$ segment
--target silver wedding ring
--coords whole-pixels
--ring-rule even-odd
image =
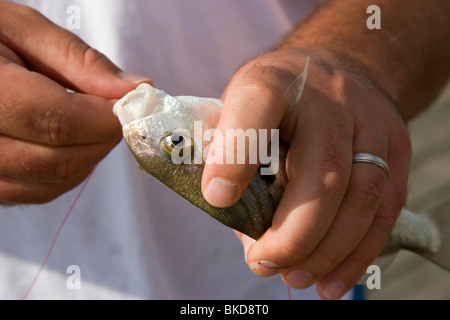
[[[367,153],[357,153],[353,155],[353,163],[368,163],[376,165],[382,169],[385,173],[388,178],[390,173],[389,168],[386,162],[381,158],[373,154]]]

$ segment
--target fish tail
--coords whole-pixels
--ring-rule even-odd
[[[446,270],[450,271],[450,215],[443,205],[426,214],[415,214],[407,209],[403,208],[397,220],[394,228],[386,243],[380,256],[394,254],[400,249],[405,249],[420,255],[430,261]]]
[[[435,237],[438,238],[433,242],[437,245],[432,250],[419,252],[416,252],[428,260],[448,271],[450,271],[450,213],[448,207],[449,203],[445,202],[433,209],[427,216],[433,224],[436,229],[436,233]]]
[[[405,208],[403,208],[389,237],[384,246],[382,251],[373,264],[377,265],[382,270],[386,269],[394,260],[397,254],[400,249],[405,249],[420,255],[430,261],[446,270],[450,271],[450,215],[444,214],[445,210],[435,210],[428,214],[416,214]],[[358,284],[364,284],[367,278],[367,275],[361,278]]]
[[[441,246],[441,233],[436,222],[429,215],[423,214],[416,214],[403,207],[392,234],[396,239],[396,245],[401,248],[420,253],[425,252],[432,254],[438,252]]]

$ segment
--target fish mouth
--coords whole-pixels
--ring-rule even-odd
[[[115,104],[113,108],[113,112],[118,118],[122,126],[124,127],[134,121],[142,119],[161,110],[162,106],[161,102],[165,93],[162,91],[157,89],[146,83],[144,83],[139,85],[136,89],[131,91],[118,101]]]
[[[129,147],[135,150],[140,150],[138,149],[143,148],[147,149],[150,146],[154,145],[154,143],[153,139],[145,135],[145,134],[144,130],[143,130],[138,127],[134,126],[130,124],[124,126],[123,129],[123,135],[125,140]]]

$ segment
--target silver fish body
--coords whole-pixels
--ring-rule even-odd
[[[254,238],[258,238],[270,227],[273,214],[282,196],[287,180],[285,172],[281,170],[274,176],[256,174],[250,183],[243,196],[236,204],[228,208],[218,208],[211,205],[204,199],[201,190],[201,178],[203,173],[204,161],[200,164],[173,163],[169,154],[161,147],[161,143],[165,138],[173,136],[181,129],[185,132],[189,132],[190,137],[194,137],[194,122],[201,121],[203,131],[215,128],[221,114],[222,101],[208,98],[185,97],[169,98],[165,97],[159,101],[164,104],[163,112],[157,112],[127,124],[123,128],[125,139],[140,168],[165,185],[182,197],[201,209],[217,220],[234,229],[242,232]],[[197,139],[194,143],[195,152],[202,154],[207,147],[207,143]],[[145,85],[140,90],[157,90]],[[281,153],[286,149],[282,147]]]
[[[115,104],[114,112],[122,122],[124,138],[141,169],[196,206],[227,226],[257,239],[270,227],[273,215],[282,196],[288,180],[284,168],[287,147],[280,143],[280,161],[278,173],[272,177],[262,176],[259,172],[255,175],[243,196],[236,204],[228,208],[217,208],[210,205],[204,198],[201,191],[201,181],[204,163],[175,164],[164,148],[165,138],[178,135],[180,129],[194,136],[194,121],[201,121],[204,130],[215,128],[221,113],[222,101],[215,99],[191,97],[172,97],[148,85],[142,85]],[[415,214],[403,208],[395,227],[386,243],[378,260],[392,256],[400,249],[406,249],[422,254],[426,257],[440,257],[433,261],[450,271],[450,259],[442,254],[441,235],[437,226],[427,216]],[[207,143],[200,141],[193,141],[193,152],[198,148],[204,148]],[[137,111],[139,109],[146,109],[144,113]]]

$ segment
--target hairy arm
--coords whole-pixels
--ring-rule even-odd
[[[450,73],[450,1],[444,0],[423,1],[419,0],[387,0],[371,1],[352,0],[342,1],[332,0],[325,3],[304,22],[298,25],[280,45],[280,49],[291,49],[312,52],[326,59],[337,60],[349,70],[367,77],[389,97],[393,100],[405,118],[409,119],[425,108],[436,96],[448,80]],[[380,7],[381,29],[369,29],[365,24],[371,14],[365,12],[372,3]]]

